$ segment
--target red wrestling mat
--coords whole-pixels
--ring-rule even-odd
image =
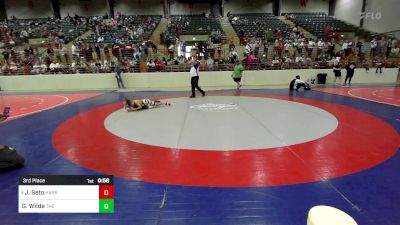
[[[39,112],[57,107],[63,105],[75,102],[92,97],[99,95],[101,93],[81,93],[77,94],[72,94],[32,95],[26,95],[2,96],[0,100],[0,110],[7,106],[12,108],[11,109],[10,115],[9,119],[15,119],[24,116]]]
[[[397,106],[400,106],[400,88],[396,87],[386,87],[388,88],[382,87],[384,88],[320,88],[312,89],[317,91],[329,93],[358,98],[379,103]]]
[[[304,143],[275,148],[234,151],[210,151],[186,149],[177,149],[144,144],[124,139],[114,135],[105,129],[104,122],[109,115],[122,107],[120,102],[99,107],[79,114],[65,121],[55,130],[52,140],[53,145],[64,158],[84,167],[101,173],[110,174],[128,179],[167,184],[195,186],[228,187],[248,187],[290,185],[325,180],[360,172],[377,165],[388,159],[396,152],[400,142],[400,138],[395,129],[380,119],[369,114],[346,106],[307,99],[256,94],[244,94],[240,95],[264,98],[273,98],[301,103],[317,107],[327,111],[336,117],[339,123],[335,131],[324,137]],[[159,97],[158,98],[173,98],[178,96]]]

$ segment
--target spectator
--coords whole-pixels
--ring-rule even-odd
[[[13,61],[11,61],[9,67],[10,73],[13,74],[17,74],[18,69],[17,64]]]
[[[375,56],[377,52],[377,42],[375,38],[373,38],[370,43],[371,43],[371,56],[374,57],[375,57]]]
[[[163,61],[162,61],[157,57],[155,61],[155,64],[157,71],[162,71],[165,67],[163,63]]]
[[[366,73],[369,73],[369,70],[370,64],[368,60],[364,59],[362,62],[362,64],[366,71]]]
[[[289,69],[292,62],[291,58],[288,56],[284,56],[286,57],[282,58],[282,69]]]
[[[154,71],[155,67],[155,63],[150,59],[147,63],[148,70],[149,72]]]
[[[356,46],[358,50],[358,55],[361,59],[361,55],[362,51],[361,52],[363,44],[360,40],[359,40],[356,45]]]
[[[214,61],[211,56],[209,56],[206,62],[208,70],[209,71],[213,71],[214,63]]]
[[[307,50],[308,56],[311,56],[312,52],[314,48],[315,44],[314,40],[310,39],[307,46]]]
[[[281,62],[278,57],[275,57],[272,61],[272,66],[275,67],[279,67]]]
[[[268,56],[269,42],[268,41],[264,41],[263,46],[264,57],[265,55],[266,59]]]
[[[6,50],[2,52],[2,54],[4,58],[5,61],[8,62],[10,53]]]
[[[251,48],[250,43],[247,43],[245,47],[245,54],[248,56],[250,53],[252,49]]]
[[[167,66],[168,64],[168,63],[165,57],[163,57],[162,60],[164,66]]]
[[[93,73],[99,73],[99,69],[96,64],[97,60],[95,63],[95,61],[91,61],[93,62],[90,62],[90,71]]]
[[[289,50],[292,46],[290,42],[288,41],[286,41],[284,45],[284,52],[287,53],[289,52]]]
[[[98,59],[95,64],[96,68],[96,73],[99,73],[101,68],[101,64],[99,59]]]
[[[346,75],[345,83],[343,85],[345,86],[347,82],[347,80],[349,80],[348,85],[351,85],[351,80],[354,74],[354,73],[356,66],[354,62],[350,62],[346,67],[347,74]]]
[[[41,74],[41,66],[39,62],[37,61],[36,61],[33,66],[32,71],[31,69],[31,74]]]
[[[97,43],[103,43],[104,41],[104,37],[100,36],[99,36],[97,40]]]
[[[391,52],[392,46],[393,48],[393,43],[391,39],[389,39],[387,43],[387,46],[386,57],[390,57],[389,56]]]
[[[345,56],[348,56],[349,50],[349,42],[347,39],[342,45],[342,49],[344,53]]]
[[[376,72],[377,74],[379,69],[380,73],[382,73],[383,62],[382,61],[380,58],[376,57],[374,63],[376,68]]]
[[[383,57],[384,55],[384,50],[385,42],[382,36],[377,42],[377,48],[376,46],[377,56],[379,57]]]
[[[51,73],[55,74],[57,71],[59,65],[57,65],[53,60],[50,64],[49,68]]]
[[[231,51],[235,50],[235,45],[232,40],[229,45],[229,50]]]
[[[364,60],[366,55],[371,55],[372,51],[371,46],[372,43],[370,42],[366,42],[362,44],[360,51],[360,59],[363,60]]]
[[[71,46],[71,51],[73,58],[73,60],[77,60],[79,57],[79,51],[78,53],[77,48],[74,42]]]
[[[125,88],[121,75],[122,71],[121,70],[120,64],[118,63],[116,63],[115,70],[115,74],[116,72],[115,76],[117,80],[118,89],[119,88]]]
[[[236,51],[235,50],[231,50],[229,54],[230,63],[235,63],[238,59],[238,55]]]
[[[135,45],[133,51],[133,56],[136,60],[140,60],[141,56],[141,51],[139,46]]]
[[[277,30],[275,34],[276,38],[279,39],[282,37],[282,32],[279,30]]]
[[[304,63],[305,59],[303,55],[300,55],[296,57],[295,62],[299,64]]]
[[[335,77],[334,82],[336,85],[336,81],[338,77],[340,80],[340,84],[341,82],[341,69],[342,69],[340,65],[338,64],[336,65],[335,65],[333,69],[334,75]]]
[[[250,54],[248,58],[248,63],[250,64],[254,64],[256,59],[256,58],[253,53],[254,52],[250,52]]]
[[[173,44],[172,44],[168,47],[168,51],[170,58],[170,60],[172,60],[174,56],[174,48],[175,48]]]
[[[75,74],[79,74],[79,65],[77,61],[73,61],[71,65],[71,68],[72,72],[77,73]]]
[[[271,29],[269,29],[265,31],[265,34],[264,39],[269,42],[273,41],[273,33]]]
[[[185,56],[181,55],[178,60],[179,64],[185,64],[186,62],[186,60]]]
[[[67,49],[65,45],[64,44],[60,51],[59,54],[60,52],[61,60],[59,61],[65,61],[63,62],[68,63],[68,60]]]
[[[103,63],[101,64],[100,71],[103,72],[109,72],[110,70],[110,64],[107,59],[104,59]]]
[[[391,56],[398,57],[399,55],[399,49],[400,51],[399,46],[395,46],[395,47],[391,49]]]

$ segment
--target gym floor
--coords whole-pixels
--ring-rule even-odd
[[[11,118],[0,125],[0,143],[14,147],[26,160],[26,167],[0,174],[0,210],[1,224],[70,225],[142,224],[161,225],[238,224],[295,225],[306,224],[308,210],[315,205],[329,205],[345,211],[361,225],[396,225],[400,223],[400,155],[398,151],[400,142],[400,87],[330,87],[298,92],[285,89],[255,89],[208,91],[206,97],[188,98],[189,91],[91,92],[62,93],[6,94],[1,95],[0,107],[11,106]],[[18,214],[18,176],[31,174],[51,175],[80,174],[110,174],[115,176],[115,214]],[[173,105],[134,112],[123,112],[121,100],[124,96],[133,99],[151,98],[169,102]]]

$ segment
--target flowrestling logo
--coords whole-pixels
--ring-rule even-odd
[[[382,13],[380,12],[361,12],[360,15],[360,19],[364,19],[379,20],[382,18]]]
[[[239,108],[237,104],[231,103],[223,104],[225,103],[220,104],[214,103],[208,103],[206,104],[196,105],[190,106],[190,109],[201,110],[199,111],[216,112],[225,112],[229,111],[238,110]]]

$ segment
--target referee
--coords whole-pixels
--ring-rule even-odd
[[[199,78],[199,73],[200,63],[195,56],[194,58],[193,56],[192,66],[190,70],[191,80],[191,87],[192,93],[190,97],[191,98],[195,98],[195,90],[197,87],[197,90],[201,92],[202,96],[205,96],[205,91],[204,91],[198,86]]]

